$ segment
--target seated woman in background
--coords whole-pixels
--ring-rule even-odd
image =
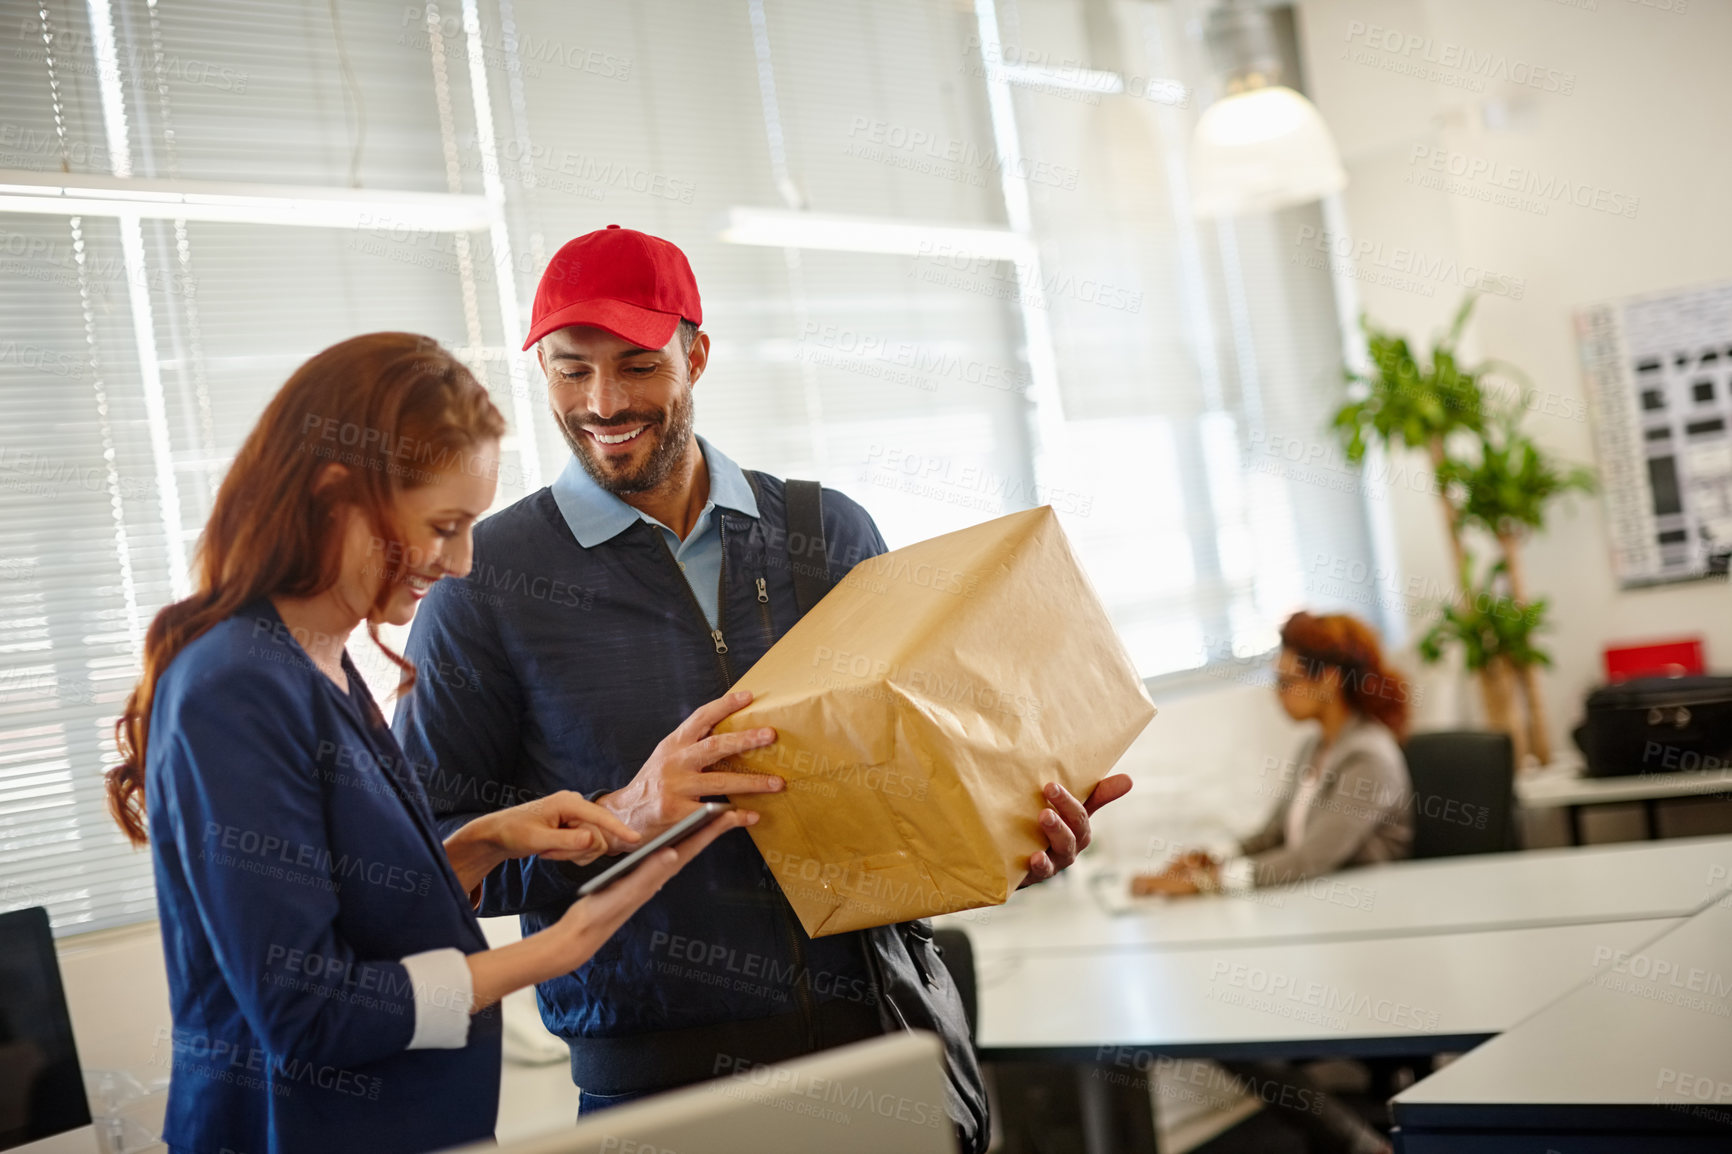
[[[1405,858],[1412,847],[1411,784],[1399,741],[1405,736],[1410,692],[1408,682],[1386,667],[1375,631],[1352,616],[1296,613],[1283,625],[1275,688],[1284,711],[1295,720],[1318,722],[1317,732],[1307,736],[1294,759],[1281,767],[1281,798],[1263,828],[1241,842],[1238,856],[1223,862],[1196,850],[1183,855],[1161,873],[1133,878],[1133,893],[1178,895],[1225,890],[1230,892],[1300,881],[1346,867]],[[1220,1061],[1249,1095],[1259,1098],[1305,1138],[1310,1151],[1381,1154],[1392,1149],[1386,1139],[1346,1105],[1324,1091],[1307,1070],[1281,1061]]]
[[[1176,895],[1225,890],[1230,892],[1300,881],[1346,867],[1406,858],[1412,843],[1411,784],[1399,741],[1405,736],[1410,690],[1408,683],[1386,666],[1375,631],[1353,616],[1296,613],[1283,625],[1275,688],[1283,710],[1296,721],[1317,721],[1319,730],[1307,737],[1293,760],[1281,766],[1281,799],[1262,828],[1241,842],[1238,856],[1222,862],[1199,850],[1183,854],[1161,873],[1134,877],[1131,888],[1138,895]]]

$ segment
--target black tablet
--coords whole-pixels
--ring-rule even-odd
[[[733,807],[725,803],[707,802],[620,860],[603,872],[584,883],[579,890],[579,896],[587,896],[602,889],[633,871],[657,851],[682,841]]]

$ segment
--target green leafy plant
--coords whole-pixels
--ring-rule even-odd
[[[1479,441],[1477,459],[1468,461],[1449,456],[1438,471],[1438,479],[1445,488],[1463,526],[1478,526],[1501,540],[1508,536],[1538,530],[1544,526],[1545,507],[1554,499],[1571,491],[1592,492],[1595,486],[1594,474],[1587,468],[1559,466],[1520,430],[1514,417],[1502,416],[1486,424]]]
[[[1423,661],[1436,662],[1459,649],[1467,669],[1479,675],[1488,718],[1510,730],[1520,752],[1530,751],[1542,762],[1549,760],[1549,738],[1536,671],[1552,661],[1535,639],[1546,627],[1547,600],[1529,598],[1519,550],[1525,538],[1544,529],[1546,509],[1562,495],[1593,490],[1592,471],[1558,463],[1521,429],[1522,405],[1502,403],[1485,389],[1485,376],[1496,370],[1531,388],[1521,371],[1496,360],[1463,366],[1457,351],[1476,299],[1470,293],[1458,308],[1446,333],[1431,344],[1428,363],[1416,357],[1406,338],[1361,320],[1371,364],[1366,372],[1343,372],[1356,394],[1338,409],[1331,423],[1350,462],[1360,462],[1374,443],[1386,452],[1419,451],[1427,455],[1438,482],[1438,499],[1459,579],[1459,596],[1440,603],[1437,618],[1417,646]],[[1476,533],[1493,539],[1498,557],[1478,579],[1468,544]],[[1526,724],[1516,721],[1508,699],[1513,676],[1526,703]]]
[[[1367,318],[1361,318],[1372,371],[1362,374],[1345,368],[1344,379],[1363,388],[1364,395],[1343,405],[1334,417],[1333,426],[1341,434],[1348,461],[1360,463],[1372,439],[1389,448],[1397,444],[1434,455],[1451,434],[1459,430],[1478,431],[1484,426],[1485,407],[1477,372],[1461,369],[1455,350],[1471,312],[1474,298],[1470,295],[1459,309],[1446,336],[1431,347],[1429,365],[1421,365],[1412,352],[1406,338],[1374,327]]]
[[[1467,573],[1461,579],[1470,587],[1466,596],[1443,602],[1437,619],[1416,645],[1420,656],[1428,662],[1440,661],[1450,647],[1460,647],[1466,668],[1478,672],[1501,657],[1515,667],[1552,664],[1550,656],[1535,644],[1535,635],[1549,627],[1545,619],[1549,602],[1544,598],[1522,603],[1502,593],[1499,580],[1507,571],[1501,560],[1488,567],[1484,580],[1475,584]]]

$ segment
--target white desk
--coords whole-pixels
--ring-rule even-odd
[[[1366,1056],[1415,1054],[1469,1048],[1513,1025],[1592,972],[1596,958],[1642,946],[1714,900],[1732,880],[1732,837],[1406,862],[1344,872],[1329,880],[1358,890],[1304,887],[1272,905],[1269,891],[1240,898],[1147,899],[1116,916],[1097,901],[1097,888],[1080,875],[1021,892],[1007,906],[943,919],[968,933],[975,950],[980,1013],[976,1039],[985,1059],[1008,1063],[1055,1061],[1071,1064],[1091,1151],[1153,1150],[1145,1076],[1156,1058]]]
[[[1470,1047],[1512,1026],[1588,976],[1616,950],[1636,950],[1680,924],[1679,918],[1393,938],[1175,951],[1121,951],[1086,955],[994,953],[976,960],[981,1006],[977,1043],[987,1059],[1045,1059],[1123,1065],[1127,1052],[1145,1070],[1152,1055],[1286,1058],[1421,1053]]]
[[[1215,949],[1235,945],[1367,940],[1488,930],[1606,923],[1692,915],[1732,884],[1732,837],[1714,837],[1402,862],[1345,871],[1311,883],[1239,896],[1131,899],[1134,909],[1117,915],[1102,907],[1100,888],[1127,886],[1125,877],[1063,878],[1019,892],[1008,905],[940,920],[967,932],[977,953],[1094,955],[1122,951]]]
[[[1518,774],[1513,786],[1519,805],[1527,809],[1564,808],[1568,814],[1572,842],[1581,844],[1581,810],[1587,806],[1603,804],[1640,803],[1643,807],[1648,839],[1656,837],[1658,800],[1732,793],[1732,770],[1662,773],[1596,778],[1580,777],[1580,765],[1564,764],[1528,774]]]
[[[1398,1095],[1392,1102],[1407,1151],[1480,1150],[1500,1136],[1536,1149],[1732,1150],[1732,901],[1720,901],[1618,965],[1602,964],[1591,978],[1515,1027]]]

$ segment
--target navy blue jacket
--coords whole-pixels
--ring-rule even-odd
[[[399,958],[449,946],[469,954],[487,947],[470,904],[447,860],[425,797],[360,677],[345,657],[351,694],[344,694],[309,661],[268,600],[260,600],[208,631],[179,653],[160,677],[151,715],[145,794],[173,1018],[173,1037],[160,1040],[173,1065],[163,1139],[176,1151],[253,1154],[342,1149],[378,1154],[431,1150],[491,1137],[497,1113],[501,1045],[497,1010],[473,1016],[466,1048],[406,1050],[415,1029],[414,996]]]
[[[579,546],[547,488],[531,495],[477,525],[473,571],[464,579],[437,582],[418,611],[405,653],[419,671],[418,687],[399,707],[394,726],[446,830],[486,811],[566,788],[592,797],[627,785],[661,740],[700,705],[720,696],[799,619],[788,559],[782,481],[750,473],[758,492],[759,519],[717,507],[724,551],[719,623],[728,652],[718,653],[707,622],[660,531],[641,521],[593,549]],[[580,969],[538,987],[544,1021],[577,1048],[587,1039],[617,1039],[782,1015],[837,997],[866,1004],[872,997],[858,934],[808,939],[745,830],[728,833],[671,881]],[[482,914],[522,913],[525,934],[549,925],[571,904],[577,883],[608,863],[582,868],[528,859],[501,867],[483,885]],[[886,550],[866,511],[844,495],[826,490],[824,504],[830,571],[837,580],[858,561]]]

